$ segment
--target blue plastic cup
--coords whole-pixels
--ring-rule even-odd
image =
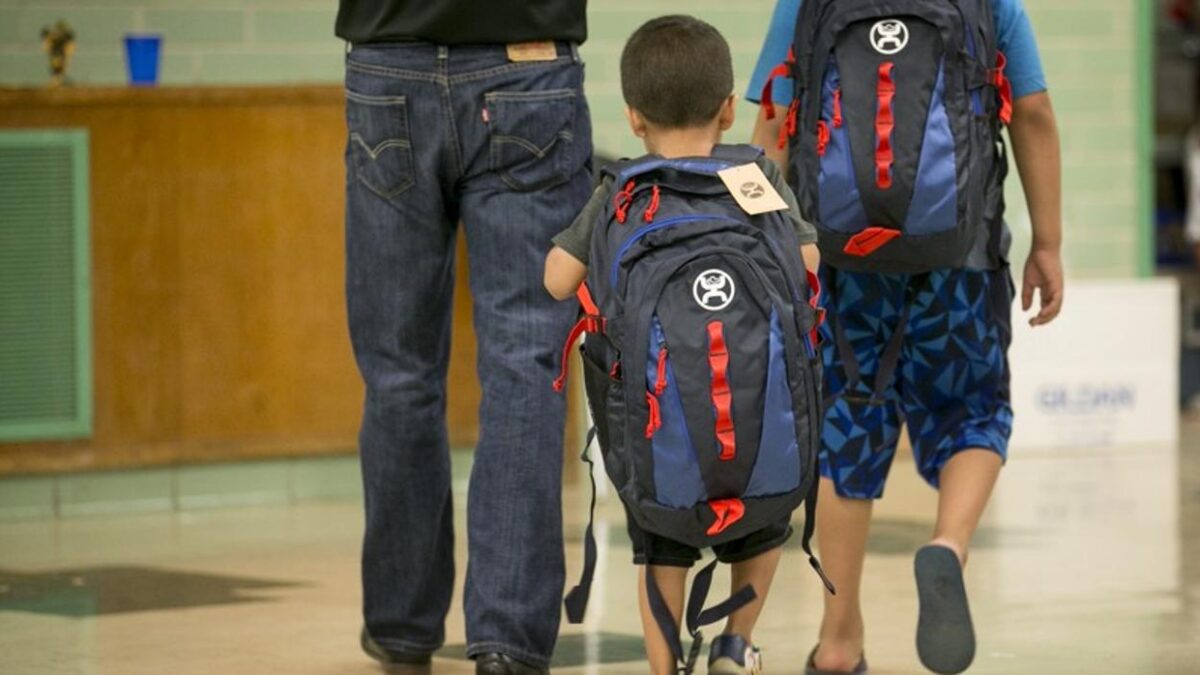
[[[160,35],[138,34],[128,34],[124,40],[127,66],[130,84],[137,86],[153,86],[158,83],[159,63],[162,39]]]

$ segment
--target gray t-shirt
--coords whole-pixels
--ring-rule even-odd
[[[553,243],[587,266],[589,261],[590,245],[593,230],[614,192],[614,179],[610,176],[606,176],[572,224],[553,238]],[[763,156],[756,162],[776,190],[788,205],[788,214],[794,224],[801,244],[815,244],[817,240],[817,233],[813,225],[802,218],[795,196],[784,180],[782,174],[774,162]]]

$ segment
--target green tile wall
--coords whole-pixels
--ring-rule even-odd
[[[121,83],[124,78],[119,37],[126,29],[163,31],[166,39],[162,79],[168,84],[330,82],[339,79],[343,47],[331,34],[336,2],[325,0],[0,0],[0,86],[43,82],[45,61],[38,51],[37,30],[55,17],[65,17],[80,35],[73,74],[80,83]],[[1073,276],[1116,277],[1136,275],[1141,261],[1139,230],[1148,218],[1139,200],[1149,191],[1139,176],[1138,107],[1142,92],[1138,85],[1139,3],[1131,0],[1024,0],[1037,31],[1063,133],[1067,266]],[[616,63],[623,40],[634,27],[651,16],[687,10],[716,24],[729,38],[742,86],[753,65],[774,0],[691,0],[590,0],[591,37],[583,51],[588,63],[588,90],[594,116],[597,149],[613,154],[634,154],[640,148],[624,129]],[[1028,244],[1028,223],[1017,180],[1010,181],[1010,219],[1016,232],[1015,259],[1021,259]],[[745,104],[729,139],[747,139],[754,110]]]

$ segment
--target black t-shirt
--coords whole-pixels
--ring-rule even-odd
[[[353,43],[419,40],[438,44],[509,43],[548,40],[557,40],[581,43],[586,39],[586,0],[340,0],[335,33],[341,38]]]

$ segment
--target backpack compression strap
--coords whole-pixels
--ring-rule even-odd
[[[573,327],[569,333],[562,351],[560,373],[553,383],[554,392],[562,392],[568,373],[570,348],[584,332],[602,334],[606,331],[606,319],[601,314],[591,295],[586,283],[582,283],[577,290],[577,298],[584,314]]]
[[[588,431],[581,459],[588,467],[588,473],[591,486],[591,499],[589,509],[589,520],[585,531],[584,548],[584,563],[579,583],[568,592],[564,599],[564,606],[569,622],[573,624],[582,624],[588,603],[597,560],[597,547],[593,530],[596,501],[596,486],[594,472],[594,462],[590,459],[589,450],[597,432],[595,424]]]
[[[698,572],[693,580],[685,612],[686,627],[693,640],[688,654],[684,656],[682,643],[679,636],[679,628],[664,600],[648,564],[644,570],[647,590],[647,600],[656,623],[677,661],[683,664],[680,673],[691,675],[703,644],[703,636],[699,628],[718,622],[756,599],[757,595],[752,585],[745,585],[725,601],[706,609],[703,606],[711,586],[712,576],[718,562],[714,560]]]

